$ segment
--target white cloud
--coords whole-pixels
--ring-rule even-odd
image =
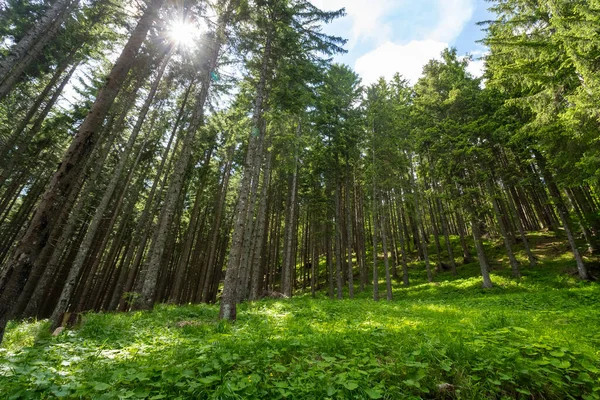
[[[427,35],[427,39],[449,42],[451,42],[459,36],[465,26],[471,19],[475,9],[473,0],[437,0],[437,12],[440,18],[438,23],[434,29]]]
[[[381,76],[389,80],[397,71],[414,84],[421,75],[423,66],[431,59],[439,59],[441,52],[460,35],[465,26],[473,17],[475,0],[435,0],[435,9],[430,12],[438,17],[434,27],[420,37],[416,37],[408,43],[397,43],[387,40],[371,51],[356,60],[355,69],[361,76],[365,84],[375,83]],[[482,75],[483,63],[475,60],[469,67],[469,72],[477,76]],[[370,0],[367,4],[371,4],[374,0]]]
[[[334,10],[346,8],[347,17],[351,22],[350,42],[349,47],[352,48],[357,41],[367,39],[372,39],[379,43],[386,41],[390,36],[392,32],[392,25],[382,22],[388,13],[397,8],[405,1],[401,0],[313,0],[312,3],[319,8],[326,10]]]
[[[485,66],[484,60],[475,60],[470,62],[467,68],[467,71],[476,77],[480,77],[483,75]]]
[[[355,68],[363,79],[363,83],[367,85],[375,82],[382,76],[389,80],[397,72],[414,84],[421,75],[423,66],[431,59],[439,58],[442,51],[449,46],[447,43],[433,40],[422,40],[420,41],[412,41],[405,45],[401,45],[388,41],[374,50],[362,56],[356,61]]]

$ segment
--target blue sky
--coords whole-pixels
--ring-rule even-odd
[[[413,83],[417,80],[425,63],[432,58],[437,58],[442,50],[450,45],[456,47],[461,55],[471,53],[476,58],[481,56],[487,50],[475,41],[483,38],[484,34],[476,23],[491,18],[487,8],[489,4],[482,0],[313,0],[314,4],[323,9],[331,9],[346,8],[347,16],[326,27],[325,32],[350,39],[346,47],[349,53],[335,57],[337,62],[348,64],[360,74],[366,84],[374,83],[381,75],[389,79],[395,72],[399,72]],[[474,61],[469,68],[474,75],[480,75],[484,62]]]

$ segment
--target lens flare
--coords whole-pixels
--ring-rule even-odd
[[[194,44],[200,33],[199,29],[191,23],[186,21],[174,21],[170,26],[168,33],[169,38],[175,43],[182,47],[189,48],[193,47]]]

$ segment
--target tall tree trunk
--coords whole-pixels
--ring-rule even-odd
[[[192,147],[198,131],[204,120],[204,107],[208,97],[211,78],[211,73],[215,70],[222,45],[224,41],[224,32],[229,16],[229,11],[225,11],[221,16],[216,34],[216,39],[214,43],[206,65],[206,69],[202,71],[201,89],[197,97],[192,118],[182,143],[181,153],[177,159],[173,173],[170,178],[168,189],[163,206],[160,213],[157,227],[158,233],[152,244],[141,291],[141,298],[137,305],[138,308],[149,309],[153,306],[161,264],[167,241],[175,213],[175,209],[185,182],[186,172],[189,168],[192,161]]]
[[[211,299],[210,285],[212,284],[213,278],[217,273],[218,264],[217,263],[218,240],[220,235],[223,216],[223,211],[225,207],[226,197],[228,191],[231,174],[231,170],[233,163],[232,156],[233,146],[231,149],[230,158],[227,163],[220,188],[220,193],[217,199],[215,215],[214,220],[214,224],[212,228],[212,236],[210,242],[210,247],[208,259],[206,267],[207,271],[205,279],[201,284],[202,293],[201,294],[202,302],[206,303]]]
[[[365,287],[368,283],[367,256],[366,258],[366,235],[364,226],[365,224],[363,198],[362,190],[355,178],[354,185],[354,189],[355,199],[354,203],[356,231],[357,233],[357,255],[360,254],[360,285],[359,289],[361,292],[365,290]]]
[[[251,265],[250,265],[254,243],[256,237],[255,233],[256,225],[256,207],[258,202],[257,195],[261,173],[262,157],[263,150],[265,146],[263,139],[255,153],[255,160],[251,163],[254,167],[251,178],[251,185],[248,202],[246,208],[245,224],[242,250],[239,261],[239,267],[237,289],[237,301],[240,302],[247,299],[249,287],[249,280]],[[291,193],[289,201],[293,201],[292,196],[296,195]],[[290,229],[295,232],[295,226]]]
[[[293,293],[295,278],[294,274],[296,265],[294,253],[294,239],[296,234],[297,190],[297,180],[298,173],[297,168],[298,156],[296,152],[295,159],[294,170],[292,174],[289,193],[288,212],[285,228],[284,257],[284,262],[282,274],[282,284],[283,294],[289,297],[291,297]]]
[[[387,211],[384,204],[381,214],[382,221],[381,222],[382,227],[381,231],[383,252],[384,254],[384,262],[385,268],[386,284],[387,300],[390,301],[392,300],[392,289],[390,267],[388,254],[387,239]],[[387,201],[384,202],[387,203]]]
[[[466,207],[470,218],[472,232],[482,275],[484,288],[492,288],[493,286],[489,273],[490,266],[484,248],[480,226],[480,221],[474,207],[468,201],[476,201],[473,199],[468,199]]]
[[[471,254],[466,241],[467,232],[465,231],[466,225],[462,214],[462,210],[458,209],[455,211],[457,222],[461,246],[463,253],[463,264],[468,264],[472,262]]]
[[[565,189],[565,193],[570,204],[577,217],[580,227],[582,233],[588,246],[588,254],[595,254],[597,251],[595,242],[592,233],[588,227],[584,212],[580,209],[578,204],[572,193],[569,189]]]
[[[42,18],[33,25],[33,26],[19,42],[11,48],[9,53],[5,58],[0,61],[0,101],[4,98],[24,71],[35,58],[40,54],[43,49],[56,35],[64,18],[70,9],[76,7],[79,1],[67,0],[57,0],[46,12]]]
[[[343,282],[342,259],[342,234],[341,211],[341,192],[340,183],[336,181],[335,196],[335,250],[336,268],[335,272],[337,283],[337,298],[342,300],[343,296],[343,288],[344,284]]]
[[[40,131],[46,118],[58,100],[64,89],[71,79],[79,65],[78,63],[73,66],[42,110],[37,117],[32,127],[20,141],[21,143],[14,154],[9,158],[8,162],[2,162],[3,165],[3,169],[0,173],[0,186],[1,188],[12,171],[15,165],[20,165],[25,155],[29,145]],[[36,158],[39,152],[33,155],[33,158]]]
[[[100,91],[89,113],[72,142],[36,210],[27,230],[15,252],[13,258],[8,266],[8,278],[0,289],[0,343],[4,335],[6,325],[11,316],[11,312],[31,272],[35,260],[47,244],[48,237],[57,221],[55,216],[59,215],[59,211],[82,170],[86,160],[93,149],[97,134],[126,77],[134,62],[136,55],[153,23],[164,0],[153,0],[138,23],[107,79],[106,84]]]
[[[267,100],[266,85],[269,80],[272,42],[272,33],[269,29],[266,38],[259,81],[257,88],[252,121],[252,132],[258,131],[258,137],[251,133],[242,179],[240,184],[238,201],[234,213],[234,226],[232,235],[228,266],[226,272],[220,308],[219,318],[227,320],[236,320],[237,291],[237,283],[240,266],[239,261],[243,248],[245,213],[248,201],[248,193],[251,187],[251,177],[253,173],[255,154],[264,138],[266,128],[263,119],[264,106]]]
[[[188,228],[186,234],[184,235],[185,239],[183,245],[182,253],[175,270],[173,286],[168,302],[177,304],[179,301],[186,274],[186,269],[189,264],[190,257],[197,234],[200,220],[200,214],[202,202],[202,193],[205,187],[204,179],[210,166],[210,162],[214,149],[210,148],[206,153],[206,157],[202,169],[203,173],[199,182],[196,194]]]
[[[417,226],[417,235],[420,237],[421,249],[427,272],[428,282],[433,282],[433,274],[429,258],[428,244],[427,235],[423,221],[420,208],[423,201],[419,183],[415,182],[413,166],[411,165],[409,176],[410,184],[413,190],[415,213],[415,222]]]
[[[62,210],[61,221],[66,219],[64,226],[59,222],[55,227],[49,238],[49,245],[44,248],[35,262],[33,270],[21,294],[15,310],[15,316],[37,316],[41,308],[41,304],[44,299],[44,295],[48,290],[57,271],[60,266],[60,260],[68,245],[73,233],[76,229],[83,209],[89,199],[88,198],[102,170],[103,165],[117,136],[117,131],[114,131],[98,151],[90,168],[91,173],[86,177],[80,176],[77,181],[67,203],[76,202],[70,213],[66,210]],[[85,179],[86,185],[80,191]],[[105,128],[110,129],[112,122]]]
[[[511,266],[512,272],[513,277],[520,278],[521,274],[520,274],[518,261],[516,260],[508,234],[508,230],[505,224],[505,220],[503,215],[498,204],[497,194],[495,188],[495,186],[491,181],[486,182],[487,186],[491,199],[494,212],[502,237],[509,260]]]
[[[441,245],[439,237],[439,231],[438,226],[435,209],[434,209],[431,198],[424,200],[427,204],[429,210],[431,226],[432,228],[435,246],[437,257],[437,270],[442,271],[443,269],[442,264]]]
[[[562,196],[556,184],[552,175],[547,169],[545,157],[540,153],[538,151],[534,150],[535,159],[539,166],[551,196],[554,201],[562,224],[566,234],[574,256],[576,263],[580,279],[583,280],[589,280],[590,276],[578,248],[572,231],[567,208],[563,201]]]
[[[9,160],[9,155],[17,144],[22,141],[21,139],[26,128],[50,93],[54,88],[63,74],[67,69],[73,60],[76,51],[72,51],[70,55],[66,57],[56,69],[51,78],[42,91],[36,98],[34,102],[29,109],[27,113],[19,122],[4,145],[0,149],[0,168],[5,168],[5,163]],[[71,69],[74,70],[73,66]]]
[[[256,244],[252,264],[253,268],[252,272],[250,296],[250,300],[259,300],[261,293],[262,281],[264,278],[264,271],[262,267],[266,256],[265,252],[266,248],[266,241],[268,226],[267,209],[268,189],[270,182],[272,154],[267,154],[263,174],[263,179],[259,204],[258,208]]]
[[[348,271],[348,276],[349,298],[352,299],[354,298],[354,282],[353,259],[352,249],[354,240],[353,239],[353,230],[352,213],[351,211],[352,207],[350,199],[351,186],[350,184],[351,180],[350,176],[350,169],[348,166],[345,188],[345,199],[346,221],[347,243]]]
[[[72,265],[58,303],[51,317],[55,328],[59,324],[62,319],[62,314],[66,312],[78,279],[83,268],[90,249],[95,240],[98,229],[110,204],[116,189],[121,181],[121,177],[129,159],[130,154],[134,147],[137,138],[145,121],[149,110],[154,100],[155,95],[170,57],[168,55],[162,62],[154,82],[139,115],[125,147],[120,156],[119,162],[108,185],[104,190],[102,200],[95,210],[95,214],[89,226],[85,237],[81,244],[76,257]],[[141,145],[136,159],[130,169],[130,173],[125,184],[131,179],[132,173],[135,169],[138,163],[147,142],[146,139]]]
[[[377,230],[378,220],[377,187],[375,177],[373,177],[373,184],[372,217],[372,231],[373,251],[372,249],[373,257],[373,298],[375,301],[379,301],[379,287],[378,264],[378,247],[377,238],[378,234]],[[375,153],[373,153],[373,158],[375,161]]]
[[[408,268],[408,260],[406,252],[406,245],[403,233],[400,231],[398,236],[399,236],[400,245],[402,261],[403,279],[403,283],[406,288],[410,285],[409,279]],[[397,213],[398,223],[399,229],[402,230],[400,227],[402,227],[403,209],[399,209]]]
[[[332,254],[331,231],[331,227],[328,223],[325,241],[326,249],[327,278],[328,282],[328,288],[329,288],[328,292],[330,299],[334,299],[335,295],[334,282],[333,261]]]
[[[510,192],[507,194],[509,211],[510,210],[516,223],[524,248],[528,257],[529,261],[531,267],[536,267],[537,263],[536,259],[531,250],[523,225],[522,221],[520,217],[517,212],[513,197]]]

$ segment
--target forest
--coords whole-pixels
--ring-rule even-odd
[[[425,65],[416,84],[399,74],[366,86],[352,68],[333,59],[346,51],[347,39],[327,34],[327,25],[345,16],[345,10],[325,11],[305,0],[0,0],[0,398],[201,398],[228,399],[381,398],[600,399],[600,286],[600,135],[600,0],[486,0],[493,19],[479,22],[485,33],[485,72],[480,78],[467,71],[474,58],[450,47]]]

